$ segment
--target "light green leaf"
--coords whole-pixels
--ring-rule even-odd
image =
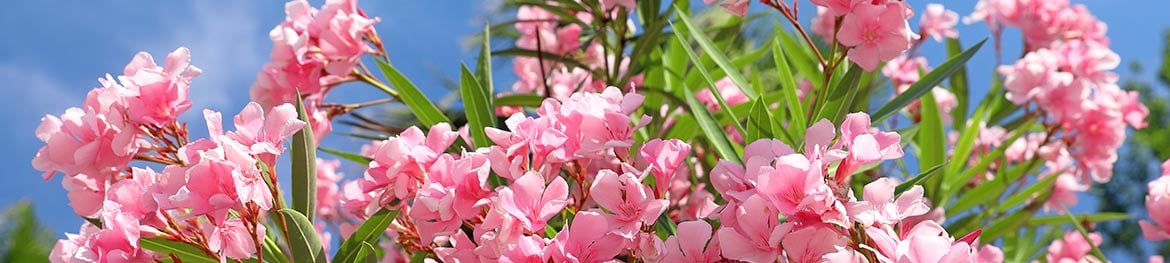
[[[902,183],[895,187],[895,193],[900,194],[914,186],[919,184],[926,179],[930,178],[938,174],[941,169],[946,164],[939,164],[923,172],[916,176],[912,177],[907,181]]]
[[[543,60],[555,62],[563,64],[570,68],[579,68],[589,70],[590,67],[576,60],[544,51],[515,48],[500,50],[491,52],[491,56],[521,56],[526,57],[539,58]]]
[[[879,108],[871,117],[873,123],[877,123],[884,120],[921,97],[931,92],[931,90],[960,69],[983,45],[988,40],[985,38],[974,46],[955,57],[951,58],[932,71],[921,77],[920,80],[911,85],[906,91],[896,97],[888,103]]]
[[[299,263],[304,262],[327,262],[321,242],[313,225],[306,216],[292,209],[287,208],[276,211],[283,215],[286,225],[289,226],[287,240],[289,247],[293,255],[292,260]]]
[[[657,220],[655,224],[655,228],[656,234],[659,238],[666,239],[667,237],[676,235],[677,231],[677,227],[675,223],[667,216],[667,213],[662,213]]]
[[[951,111],[953,121],[956,120],[954,128],[959,129],[964,127],[965,123],[957,120],[966,120],[966,116],[969,103],[969,95],[967,75],[967,70],[964,64],[949,78],[950,90],[956,97],[957,104],[955,110]],[[962,47],[958,38],[947,39],[946,46],[948,57],[955,57],[962,53]]]
[[[1075,215],[1074,221],[1079,223],[1082,222],[1098,222],[1113,221],[1126,220],[1131,217],[1125,213],[1097,213],[1091,214]],[[1034,217],[1026,223],[1031,226],[1046,225],[1055,225],[1064,224],[1069,222],[1068,215],[1053,215],[1047,216]]]
[[[703,50],[705,55],[711,58],[727,75],[736,86],[751,100],[755,100],[760,96],[755,91],[751,89],[742,73],[733,65],[720,48],[715,45],[708,36],[705,35],[691,20],[688,13],[683,12],[678,6],[675,6],[678,15],[676,16],[685,26],[690,34],[698,43]],[[691,59],[696,61],[696,65],[700,65],[697,59]],[[681,34],[677,30],[675,34]],[[679,41],[685,44],[686,41]],[[677,27],[677,25],[672,25],[672,27]],[[688,45],[683,45],[688,48]]]
[[[774,120],[763,100],[756,100],[752,105],[749,112],[749,117],[747,121],[747,133],[745,134],[744,141],[752,142],[762,138],[774,138],[778,137],[775,130],[772,129],[777,126],[773,122]],[[792,142],[791,138],[786,138],[788,143]],[[787,137],[787,134],[782,130],[779,131]]]
[[[398,214],[398,210],[390,210],[383,208],[372,215],[363,223],[347,238],[342,242],[333,258],[338,262],[353,262],[359,258],[357,254],[362,243],[376,244],[380,238]]]
[[[444,113],[437,108],[416,86],[399,71],[387,62],[382,60],[376,60],[379,67],[388,80],[399,92],[399,98],[418,118],[426,128],[433,126],[439,123],[450,122]]]
[[[483,39],[480,52],[478,57],[475,74],[476,78],[480,81],[480,85],[486,95],[488,95],[491,99],[495,97],[494,87],[492,73],[493,73],[491,53],[491,47],[490,43],[491,39],[491,29],[490,25],[485,24],[483,34]]]
[[[1072,222],[1070,222],[1077,230],[1082,236],[1084,240],[1092,240],[1089,235],[1089,232],[1085,228],[1080,221],[1077,221],[1077,218],[1070,213],[1067,207],[1062,206],[1065,216]],[[1097,245],[1093,242],[1086,242],[1090,245],[1092,254],[1098,259],[1103,260],[1107,259]]]
[[[369,263],[376,263],[380,260],[374,247],[374,246],[367,242],[362,242],[357,255],[357,260],[360,260],[360,262]]]
[[[720,158],[726,159],[735,163],[742,163],[741,159],[734,149],[722,128],[711,116],[704,106],[693,96],[685,96],[688,106],[688,108],[694,117],[698,125],[707,139],[715,148]],[[691,92],[688,86],[684,89]]]
[[[833,123],[839,125],[845,116],[854,105],[853,104],[861,77],[864,72],[862,68],[851,63],[849,69],[843,77],[838,82],[834,83],[832,93],[843,93],[844,96],[839,98],[832,98],[836,96],[830,96],[830,100],[823,104],[817,113],[817,116],[813,119],[828,119]]]
[[[160,253],[161,254],[170,254],[176,256],[184,262],[203,263],[216,263],[219,261],[210,257],[199,249],[189,244],[168,240],[164,238],[139,238],[139,245],[144,249]]]
[[[373,160],[368,157],[364,156],[357,153],[347,152],[320,146],[319,145],[318,150],[319,150],[349,161],[359,164],[363,165],[367,165]]]
[[[943,164],[946,153],[946,137],[940,114],[940,111],[932,93],[927,93],[922,99],[920,104],[921,112],[921,120],[919,124],[921,127],[916,138],[916,144],[919,150],[919,166],[921,172]],[[926,193],[933,203],[940,203],[941,191],[942,177],[934,177],[924,182],[927,189]]]
[[[1051,175],[1027,187],[995,205],[997,206],[997,211],[1003,212],[1007,211],[1016,205],[1037,197],[1037,193],[1044,191],[1051,191],[1054,183],[1059,176],[1055,175]]]
[[[316,144],[311,125],[305,125],[302,129],[293,135],[290,152],[291,156],[291,208],[299,212],[312,222],[313,213],[316,207]],[[298,119],[307,124],[310,123],[308,115],[304,107],[303,101],[297,95],[297,106]]]
[[[780,47],[780,41],[776,40],[772,46],[773,55],[773,59],[776,66],[783,98],[786,103],[786,111],[788,112],[790,123],[788,129],[792,137],[803,140],[805,131],[807,127],[807,118],[806,114],[807,110],[798,95],[798,85],[791,71],[783,50]]]
[[[510,94],[495,99],[495,104],[498,106],[512,106],[535,107],[539,107],[545,98],[543,96],[532,94]]]
[[[731,109],[723,97],[721,92],[716,87],[715,81],[699,60],[699,58],[689,45],[684,45],[682,46],[700,74],[706,82],[707,88],[723,109]],[[727,110],[728,115],[733,119],[731,121],[737,130],[742,134],[746,133],[746,132],[739,120],[734,111]],[[678,40],[685,43],[685,38],[681,32],[675,31],[675,35]],[[751,90],[751,88],[747,86],[739,86],[741,90]],[[752,99],[756,99],[753,96]]]
[[[489,127],[493,127],[495,123],[494,111],[491,102],[492,97],[488,95],[479,82],[465,65],[461,66],[461,86],[460,91],[464,104],[465,114],[467,118],[469,134],[475,147],[487,147],[492,145],[492,141],[487,136],[484,128]]]

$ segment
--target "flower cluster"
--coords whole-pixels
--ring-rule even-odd
[[[998,71],[1004,76],[1004,88],[1008,100],[1017,105],[1036,110],[1048,131],[1029,144],[1028,159],[1037,156],[1043,159],[1047,172],[1046,176],[1061,176],[1057,184],[1057,192],[1066,192],[1063,204],[1068,205],[1075,203],[1075,192],[1086,190],[1089,181],[1106,182],[1111,178],[1113,165],[1117,158],[1117,150],[1124,141],[1127,128],[1144,128],[1148,109],[1138,101],[1136,91],[1124,91],[1117,85],[1118,77],[1113,71],[1120,62],[1118,55],[1110,49],[1104,26],[1081,5],[1072,5],[1065,1],[1039,1],[987,0],[979,2],[975,12],[967,20],[985,20],[997,30],[1007,26],[1019,27],[1025,37],[1025,55],[1011,65],[1001,66]]]
[[[175,119],[190,107],[187,97],[192,78],[199,74],[199,69],[189,65],[190,57],[186,48],[180,48],[168,55],[163,67],[156,65],[148,53],[140,53],[126,66],[125,74],[116,81],[110,77],[100,80],[104,87],[92,89],[85,102],[85,109],[71,108],[62,117],[46,116],[36,133],[46,144],[34,160],[34,166],[46,172],[46,179],[61,171],[66,177],[63,182],[76,213],[101,225],[86,223],[79,233],[58,242],[50,259],[55,262],[95,261],[104,262],[151,261],[157,254],[146,252],[139,244],[140,239],[157,238],[192,244],[204,251],[227,258],[241,259],[252,258],[266,230],[260,221],[273,206],[273,190],[268,181],[276,182],[274,176],[261,168],[274,163],[283,150],[283,141],[306,124],[296,119],[296,111],[290,103],[276,106],[266,113],[259,104],[251,103],[234,118],[235,131],[223,132],[221,113],[204,110],[211,137],[188,142],[186,126]],[[133,159],[164,165],[160,173],[146,166],[131,166]]]
[[[873,71],[883,62],[893,59],[911,48],[912,41],[920,37],[910,29],[908,20],[914,13],[908,4],[902,1],[840,0],[813,0],[812,3],[818,6],[819,13],[815,23],[814,29],[819,35],[824,36],[832,43],[837,43],[848,49],[847,55],[849,59],[867,71]],[[945,34],[947,25],[944,19],[924,18],[922,27],[932,34]]]

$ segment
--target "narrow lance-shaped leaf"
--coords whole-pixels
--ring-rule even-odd
[[[318,150],[325,152],[346,160],[359,164],[363,165],[367,165],[373,160],[368,157],[355,153],[338,150],[325,147],[318,147]]]
[[[677,6],[674,7],[678,12],[677,18],[684,24],[687,30],[700,46],[703,50],[705,55],[711,58],[719,66],[744,94],[752,100],[756,100],[760,95],[750,88],[746,79],[722,52],[722,50],[715,45],[703,32],[696,27],[694,22],[689,18],[689,14],[684,12]],[[672,25],[673,28],[678,25]]]
[[[919,163],[920,171],[924,171],[933,167],[943,164],[946,153],[946,137],[939,109],[933,94],[928,93],[922,99],[920,104],[921,114],[920,128],[918,136],[915,139],[919,150]],[[943,177],[935,177],[929,179],[924,182],[926,186],[927,194],[932,203],[939,203],[941,195],[941,187]]]
[[[964,64],[949,78],[950,90],[956,97],[957,104],[956,109],[951,111],[953,120],[965,120],[969,103],[969,93],[967,75],[967,69]],[[947,39],[946,46],[948,57],[953,57],[959,55],[962,51],[962,46],[958,39]],[[955,129],[966,127],[964,122],[955,122]]]
[[[873,123],[881,122],[895,113],[931,91],[931,90],[960,69],[983,45],[987,40],[986,38],[977,44],[955,57],[951,58],[932,71],[921,77],[920,80],[911,85],[906,91],[896,97],[888,103],[879,108],[871,117]]]
[[[293,255],[292,260],[299,263],[306,262],[326,262],[326,259],[321,241],[313,225],[306,216],[292,209],[287,208],[276,211],[283,215],[286,224],[289,226],[287,240],[289,248]]]
[[[357,257],[355,262],[374,263],[379,262],[379,258],[377,254],[376,249],[370,243],[366,242],[362,242],[360,247],[358,251]]]
[[[715,81],[701,63],[699,58],[689,45],[683,45],[682,47],[694,64],[696,69],[707,83],[707,88],[712,94],[722,108],[725,109],[732,120],[731,121],[734,126],[741,134],[745,134],[745,130],[740,122],[738,117],[723,97],[721,92],[716,87]],[[675,35],[678,40],[685,43],[685,37],[680,32],[676,31]],[[746,86],[738,86],[742,90],[751,90],[751,88]],[[751,98],[754,100],[757,98]]]
[[[535,107],[539,107],[545,98],[543,96],[532,94],[509,94],[495,99],[496,106],[512,106]]]
[[[398,89],[398,93],[399,98],[418,118],[424,126],[428,128],[439,123],[450,122],[444,113],[437,108],[418,88],[399,71],[391,65],[384,61],[380,60],[375,60],[379,67],[391,85]]]
[[[308,115],[305,109],[303,101],[298,95],[297,106],[298,119],[306,123],[302,129],[293,135],[292,146],[290,150],[291,158],[291,193],[292,197],[291,204],[292,209],[298,211],[311,221],[315,210],[316,194],[316,144],[311,125],[307,125],[309,123]]]
[[[163,254],[171,254],[178,258],[184,262],[201,263],[217,263],[218,261],[210,257],[197,248],[189,244],[168,240],[164,238],[141,238],[139,241],[139,245],[144,249]]]
[[[715,148],[720,157],[736,163],[741,163],[741,159],[735,151],[725,133],[719,125],[711,116],[704,106],[693,96],[685,96],[690,112],[694,115],[695,119],[703,133],[708,140]],[[691,93],[689,88],[684,89]]]
[[[469,134],[476,147],[484,147],[491,146],[492,142],[487,136],[484,128],[494,126],[494,111],[491,105],[491,98],[482,87],[479,81],[475,78],[467,67],[464,64],[461,69],[461,86],[460,91],[464,104],[465,114],[468,120]]]
[[[481,88],[483,89],[485,94],[493,98],[495,97],[494,87],[492,73],[493,73],[491,53],[491,47],[490,43],[491,39],[491,26],[485,23],[483,34],[483,39],[480,52],[478,57],[475,74],[477,80],[479,80]]]
[[[780,81],[781,89],[786,106],[787,111],[791,122],[788,129],[792,137],[797,138],[804,138],[804,134],[807,126],[807,117],[805,113],[808,109],[806,109],[797,92],[798,87],[784,52],[780,47],[780,41],[776,40],[772,47],[774,61]]]
[[[372,215],[363,223],[347,238],[342,242],[333,258],[338,262],[354,262],[357,258],[357,254],[360,247],[363,242],[374,244],[378,243],[378,240],[394,220],[398,213],[398,210],[390,210],[383,208]]]

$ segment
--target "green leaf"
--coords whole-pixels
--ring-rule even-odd
[[[292,260],[299,263],[306,262],[326,262],[326,257],[321,242],[313,225],[306,216],[292,209],[287,208],[276,211],[284,216],[285,224],[289,226],[287,240],[289,247],[293,255]]]
[[[930,72],[921,77],[920,80],[911,85],[906,91],[896,97],[888,103],[879,108],[871,117],[873,123],[881,122],[895,113],[931,91],[934,88],[961,68],[983,45],[988,40],[986,38],[957,56],[951,58]]]
[[[489,100],[495,97],[494,87],[492,73],[493,73],[491,53],[491,47],[490,43],[491,39],[491,26],[485,23],[483,34],[483,39],[480,53],[478,57],[475,74],[476,78],[480,81],[480,85],[485,94],[489,96]]]
[[[811,50],[799,42],[788,32],[778,30],[776,34],[779,38],[781,46],[784,51],[784,53],[792,64],[794,69],[812,83],[815,88],[825,88],[826,83],[824,83],[823,74],[820,68],[820,64]],[[775,25],[774,28],[782,28],[778,25]]]
[[[450,122],[445,114],[441,111],[408,79],[398,70],[387,62],[380,59],[376,61],[379,67],[388,80],[399,92],[399,98],[418,118],[426,128],[433,126],[439,123]]]
[[[311,125],[305,125],[302,129],[293,135],[290,152],[291,156],[291,208],[299,212],[312,222],[313,214],[316,207],[316,144]],[[297,107],[298,119],[305,123],[309,123],[309,118],[304,106],[303,102],[298,94]]]
[[[264,258],[265,261],[281,263],[289,263],[290,261],[287,256],[287,255],[283,253],[279,247],[275,242],[274,235],[270,236],[266,236],[262,244],[262,251]],[[267,228],[270,229],[269,233],[278,228]]]
[[[845,93],[841,98],[831,99],[838,96],[830,96],[830,100],[822,105],[814,119],[828,118],[834,124],[838,125],[842,122],[845,115],[848,114],[856,95],[861,76],[864,71],[860,66],[850,63],[850,67],[846,74],[834,85],[832,93]],[[827,110],[833,110],[829,113]]]
[[[662,213],[658,218],[655,224],[655,228],[656,234],[659,238],[665,239],[670,236],[673,236],[677,234],[677,227],[675,223],[667,216],[667,213]]]
[[[170,254],[176,256],[184,262],[201,263],[216,263],[219,261],[212,258],[196,247],[186,243],[179,242],[168,240],[164,238],[139,238],[139,245],[144,249],[160,253],[161,254]]]
[[[752,142],[762,138],[775,138],[776,134],[775,134],[772,116],[767,107],[762,100],[757,100],[752,104],[747,122],[747,133],[745,134],[744,141]]]
[[[979,107],[972,117],[964,127],[956,144],[953,153],[952,160],[958,160],[950,163],[946,170],[946,174],[953,175],[957,175],[967,162],[973,149],[975,141],[978,137],[981,130],[983,118],[986,112],[984,107]],[[955,123],[963,123],[962,119],[953,119]]]
[[[974,176],[982,174],[988,170],[991,164],[995,163],[1004,155],[1006,150],[1014,141],[1018,139],[1024,134],[1024,130],[1017,130],[1009,139],[1002,142],[1000,147],[998,147],[991,152],[980,157],[980,161],[974,166],[964,170],[956,176],[947,177],[944,181],[942,188],[943,196],[947,197],[951,196],[959,190],[962,186],[970,181]],[[967,159],[951,159],[961,163],[965,163]],[[948,198],[943,198],[942,201],[951,200]],[[939,205],[945,205],[942,203],[935,203]]]
[[[368,165],[372,160],[371,158],[355,153],[342,151],[321,146],[319,146],[318,150],[322,151],[346,160],[354,162],[358,164],[364,165]]]
[[[909,189],[915,185],[919,184],[926,179],[930,178],[938,174],[941,169],[945,164],[939,164],[923,172],[918,175],[911,178],[895,187],[895,193],[899,194]]]
[[[783,50],[780,47],[780,41],[776,41],[772,46],[774,62],[776,66],[783,98],[786,103],[786,108],[791,122],[788,128],[792,136],[796,139],[803,139],[805,131],[807,127],[807,117],[805,113],[807,110],[798,95],[798,85],[793,76]]]
[[[1089,233],[1081,223],[1076,217],[1072,215],[1068,209],[1062,205],[1062,208],[1066,217],[1070,220],[1072,225],[1075,227],[1082,236],[1084,240],[1092,240],[1089,235]],[[1093,242],[1086,242],[1090,244],[1092,254],[1098,259],[1103,260],[1107,259],[1097,245]]]
[[[730,105],[724,99],[721,92],[716,87],[715,81],[701,63],[699,58],[689,45],[682,45],[688,56],[692,61],[702,77],[706,81],[707,87],[722,108],[727,110],[728,115],[733,119],[731,121],[737,130],[742,134],[746,133],[746,132],[735,113],[729,109],[731,109]],[[678,40],[685,43],[685,38],[680,31],[675,31],[675,35]],[[751,90],[751,88],[747,86],[739,86],[741,90]],[[754,96],[752,99],[756,99]]]
[[[998,211],[1005,212],[1014,206],[1034,198],[1037,196],[1036,194],[1042,191],[1052,191],[1051,187],[1059,176],[1057,175],[1051,175],[1027,187],[1004,200],[996,205]]]
[[[1016,211],[1008,216],[1001,217],[991,223],[990,227],[986,227],[980,235],[980,240],[984,240],[986,242],[990,242],[998,238],[1011,231],[1015,231],[1028,220],[1032,215],[1032,211],[1024,210]]]
[[[543,96],[532,94],[510,94],[495,99],[495,104],[498,106],[512,106],[535,107],[539,107],[545,98]]]
[[[952,120],[966,120],[966,116],[969,103],[969,95],[967,75],[967,70],[964,64],[949,78],[950,90],[956,97],[957,103],[955,110],[951,110]],[[958,38],[947,39],[946,46],[948,57],[954,57],[958,55],[962,52],[962,47]],[[955,121],[955,129],[963,128],[964,123],[960,121]]]
[[[718,153],[719,157],[733,162],[738,164],[742,162],[740,157],[735,151],[725,133],[721,127],[712,117],[705,107],[693,96],[686,96],[685,98],[689,109],[703,133]],[[689,87],[683,87],[690,93]]]
[[[980,204],[988,204],[999,199],[1003,192],[1007,189],[1008,185],[1018,181],[1018,179],[1028,172],[1038,167],[1039,162],[1035,159],[1022,164],[1011,167],[1007,172],[998,174],[994,180],[980,184],[966,193],[960,198],[951,207],[947,208],[947,216],[951,216],[956,213],[968,210]]]
[[[696,41],[703,50],[705,55],[711,58],[727,75],[736,86],[748,97],[752,100],[756,100],[759,96],[755,91],[751,89],[746,79],[730,61],[719,47],[714,44],[709,37],[704,34],[691,20],[688,13],[683,12],[678,6],[674,6],[678,13],[677,17],[685,26],[690,34]],[[678,26],[672,24],[672,28]],[[681,34],[677,30],[675,34]],[[685,43],[687,41],[679,41]],[[683,45],[688,48],[688,45]],[[697,60],[695,60],[698,66]]]
[[[493,127],[495,123],[494,112],[491,102],[491,98],[466,66],[462,64],[461,77],[461,86],[460,91],[464,104],[465,113],[467,118],[469,128],[469,134],[475,147],[487,147],[492,145],[492,141],[487,136],[484,128],[489,127]]]
[[[933,94],[928,93],[922,99],[920,104],[921,112],[921,121],[919,124],[921,127],[915,141],[920,151],[918,155],[920,171],[924,171],[943,164],[946,153],[946,137],[939,109]],[[933,203],[940,203],[941,192],[942,177],[935,177],[925,181],[926,188],[928,196]]]
[[[357,254],[362,243],[366,243],[375,244],[394,220],[398,213],[398,210],[390,210],[383,208],[372,215],[363,223],[347,238],[342,242],[333,258],[338,262],[353,262],[358,259]]]
[[[1094,222],[1117,221],[1130,219],[1129,215],[1125,213],[1098,213],[1094,214],[1075,215],[1075,222]],[[1057,225],[1067,223],[1069,222],[1068,215],[1054,215],[1050,216],[1046,216],[1034,217],[1026,223],[1031,226],[1046,225]]]
[[[411,258],[410,263],[422,263],[426,262],[427,257],[431,254],[430,253],[422,252],[417,252],[413,254]]]
[[[374,246],[367,242],[362,242],[357,255],[356,259],[361,262],[368,263],[376,263],[380,260],[374,247]]]

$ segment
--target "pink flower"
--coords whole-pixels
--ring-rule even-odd
[[[715,88],[719,91],[720,95],[729,106],[735,106],[749,101],[749,98],[732,82],[730,78],[725,77],[715,82]],[[696,99],[706,105],[708,110],[714,112],[718,111],[722,108],[718,101],[714,96],[710,89],[702,89],[695,94]]]
[[[923,215],[931,211],[928,201],[923,199],[923,188],[917,184],[895,198],[894,190],[898,183],[892,179],[882,177],[864,186],[864,201],[850,203],[849,211],[852,218],[865,226],[876,224],[891,225],[902,222],[909,217]]]
[[[688,221],[677,224],[677,234],[667,238],[665,245],[666,251],[662,262],[715,262],[720,260],[721,248],[716,238],[712,238],[712,227],[704,221]]]
[[[751,2],[748,0],[722,0],[720,6],[728,12],[736,15],[741,17],[745,15],[747,11],[748,5]],[[704,0],[704,3],[709,5],[715,2],[717,0]]]
[[[954,28],[958,21],[958,14],[951,10],[947,10],[942,4],[927,4],[926,9],[920,21],[921,34],[932,37],[935,41],[941,41],[945,38],[954,39],[958,39],[958,32]]]
[[[624,250],[626,242],[622,237],[610,233],[611,226],[607,224],[605,217],[596,211],[581,211],[576,214],[571,224],[561,231],[546,249],[545,253],[553,262],[601,262],[611,260]]]
[[[480,262],[479,258],[475,253],[476,244],[470,240],[465,232],[458,230],[457,232],[449,236],[449,242],[452,247],[437,247],[433,249],[437,257],[444,262]]]
[[[245,201],[241,197],[241,190],[237,186],[237,178],[242,177],[242,175],[235,165],[229,162],[207,158],[193,165],[182,173],[178,172],[170,173],[167,180],[185,182],[184,186],[176,193],[170,197],[171,203],[180,208],[191,209],[190,213],[195,216],[206,215],[218,223],[228,219],[228,210],[235,208],[242,208]]]
[[[68,176],[84,174],[101,181],[125,167],[137,152],[146,143],[138,138],[137,128],[121,118],[121,113],[106,115],[100,114],[92,110],[84,110],[77,108],[70,108],[60,117],[49,115],[44,116],[36,131],[37,138],[46,143],[38,152],[32,163],[35,168],[44,172],[43,177],[47,180],[59,171]]]
[[[543,175],[530,172],[517,179],[508,187],[499,190],[499,207],[508,214],[518,219],[524,228],[530,231],[543,231],[545,223],[568,204],[568,186],[562,177],[557,177],[546,187]],[[582,215],[578,212],[578,217]],[[595,229],[593,231],[600,231]]]
[[[837,145],[848,149],[848,156],[842,163],[837,174],[844,177],[850,175],[858,168],[864,165],[884,160],[890,160],[900,158],[904,155],[900,143],[900,135],[894,132],[883,132],[872,126],[870,119],[867,113],[852,113],[847,115],[840,128],[841,132],[841,138]]]
[[[152,226],[156,228],[163,229],[167,227],[160,213],[158,204],[153,195],[152,189],[158,179],[158,175],[151,169],[143,169],[135,167],[131,169],[133,178],[124,179],[117,181],[108,188],[105,196],[107,200],[121,205],[121,211],[127,214],[134,216],[142,224]]]
[[[1144,237],[1149,240],[1156,241],[1170,239],[1170,223],[1170,205],[1170,176],[1163,175],[1148,184],[1148,193],[1146,197],[1145,205],[1149,213],[1151,221],[1143,220],[1139,222]],[[1162,164],[1164,168],[1170,163],[1170,160]]]
[[[1062,207],[1072,207],[1078,203],[1078,194],[1088,190],[1090,186],[1084,184],[1073,175],[1068,173],[1059,173],[1061,174],[1049,175],[1047,176],[1058,176],[1058,177],[1052,187],[1052,195],[1045,204],[1046,209]]]
[[[375,51],[364,43],[368,34],[374,34],[373,25],[380,20],[376,18],[372,19],[365,16],[364,12],[357,7],[356,0],[328,0],[321,9],[310,26],[309,33],[318,39],[316,44],[327,63],[325,68],[330,74],[340,76],[349,75],[358,62],[361,55]]]
[[[791,154],[779,157],[774,167],[763,167],[760,171],[757,188],[760,197],[767,201],[783,215],[791,217],[803,212],[811,213],[819,216],[836,209],[837,201],[831,188],[826,184],[820,160],[808,160],[804,155],[796,154]]]
[[[1048,247],[1048,252],[1046,255],[1047,262],[1101,262],[1090,254],[1093,245],[1099,246],[1102,242],[1102,236],[1098,233],[1089,233],[1088,235],[1093,244],[1090,244],[1080,232],[1073,231],[1065,234],[1062,239],[1056,240]]]
[[[824,258],[830,254],[846,248],[849,242],[848,237],[843,235],[836,229],[832,227],[822,225],[805,227],[782,236],[782,245],[789,261],[790,262],[823,262]]]
[[[315,212],[319,217],[326,218],[338,218],[337,208],[340,203],[341,194],[338,183],[345,176],[337,171],[341,164],[339,160],[327,160],[318,158],[316,161],[317,174],[316,193],[316,205]]]
[[[819,7],[825,8],[828,17],[835,17],[847,15],[853,12],[854,8],[864,2],[864,0],[812,0],[811,2]]]
[[[92,218],[98,217],[101,211],[107,190],[107,186],[108,182],[103,178],[95,178],[91,176],[83,174],[63,178],[62,185],[68,193],[67,197],[70,201],[70,205],[76,214],[80,216]]]
[[[725,208],[730,210],[723,211],[734,220],[728,220],[726,215],[722,226],[717,233],[717,238],[724,258],[752,262],[773,262],[781,255],[782,251],[780,247],[781,238],[790,231],[793,225],[780,223],[776,215],[777,211],[766,204],[764,200],[756,196],[751,196],[742,205]]]
[[[682,166],[686,157],[690,154],[691,146],[685,142],[675,139],[666,140],[654,139],[644,143],[639,151],[639,157],[648,167],[655,176],[655,189],[660,193],[665,192],[669,184],[675,181],[676,170]]]
[[[628,239],[633,239],[641,226],[653,224],[666,209],[668,204],[668,200],[656,199],[650,188],[642,184],[634,174],[626,173],[619,175],[609,170],[600,170],[589,190],[592,198],[600,207],[614,214],[606,216],[613,233]]]
[[[303,128],[306,123],[297,119],[296,108],[290,104],[284,104],[274,107],[266,114],[260,105],[254,102],[249,104],[233,119],[236,131],[226,133],[226,137],[233,139],[248,148],[250,153],[256,155],[260,160],[270,165],[275,164],[277,156],[284,152],[284,140],[290,137]],[[213,138],[217,135],[213,134]]]
[[[867,71],[873,71],[881,61],[886,61],[894,58],[909,48],[911,40],[916,37],[910,31],[907,24],[907,8],[902,2],[894,1],[882,5],[860,4],[856,5],[852,14],[845,17],[837,37],[842,45],[851,47],[848,53],[849,59],[857,64]]]
[[[546,240],[538,236],[523,236],[518,239],[516,243],[508,246],[501,254],[498,262],[523,263],[537,263],[548,262],[549,256],[545,253],[546,249]]]
[[[50,262],[57,263],[77,262],[92,261],[96,260],[87,246],[91,241],[97,232],[102,230],[98,227],[87,222],[83,222],[78,234],[65,234],[66,239],[58,240],[49,255]]]
[[[265,228],[264,224],[256,224],[256,231],[254,236],[250,234],[246,225],[244,225],[249,223],[243,221],[238,218],[233,218],[225,221],[220,225],[205,224],[203,227],[204,234],[208,239],[207,247],[211,250],[221,254],[224,258],[239,259],[247,259],[252,257],[258,251],[253,240],[262,240],[265,235]]]
[[[481,154],[467,153],[462,158],[456,159],[451,155],[447,154],[440,156],[428,170],[427,180],[419,191],[409,212],[420,232],[420,237],[424,243],[429,243],[436,234],[448,234],[458,228],[464,220],[473,218],[479,215],[482,211],[481,207],[487,204],[492,193],[491,189],[487,182],[488,176],[490,171],[485,157]]]
[[[161,125],[176,120],[178,115],[190,108],[191,103],[188,99],[189,89],[191,79],[201,74],[201,69],[190,65],[190,54],[188,49],[183,46],[168,54],[163,67],[156,65],[150,54],[145,52],[138,53],[135,57],[124,69],[124,75],[121,79],[124,86],[138,93],[126,99],[130,120],[140,123],[156,125]]]

